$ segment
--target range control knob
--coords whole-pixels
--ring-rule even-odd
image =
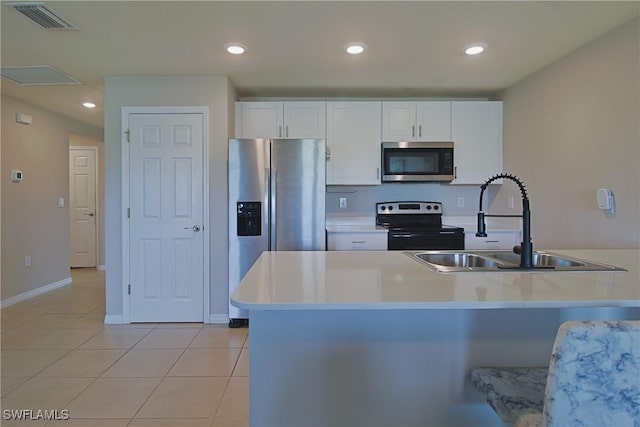
[[[438,205],[434,205],[433,208],[435,210],[439,210],[439,206]]]
[[[427,209],[428,211],[432,209],[432,206],[431,205],[427,205],[426,207],[426,211]]]
[[[386,209],[386,208],[384,205],[380,207],[381,212],[382,211],[385,211]]]
[[[393,209],[393,206],[389,206],[388,209],[390,211],[394,210]]]

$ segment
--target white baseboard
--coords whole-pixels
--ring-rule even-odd
[[[209,318],[207,323],[214,324],[224,324],[229,322],[229,318],[228,314],[210,314]]]
[[[107,324],[126,324],[129,322],[125,322],[123,316],[121,315],[105,315],[105,318],[104,323]]]
[[[97,268],[97,270],[102,271],[106,271],[106,265],[98,265]]]
[[[0,302],[0,308],[5,308],[23,301],[39,296],[43,294],[48,293],[68,285],[72,284],[72,279],[73,278],[69,277],[52,283],[6,299]]]
[[[209,318],[207,323],[212,324],[225,324],[229,322],[229,318],[227,314],[210,314]],[[105,315],[104,324],[126,324],[129,323],[124,321],[124,317],[121,315]]]

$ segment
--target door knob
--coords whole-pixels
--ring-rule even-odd
[[[199,232],[200,230],[200,226],[198,225],[194,225],[192,228],[194,232]]]
[[[94,217],[92,216],[96,215],[93,213],[83,213],[83,215],[88,216]]]

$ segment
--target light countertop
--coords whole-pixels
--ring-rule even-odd
[[[231,297],[232,304],[250,310],[347,309],[459,309],[496,308],[619,307],[640,307],[640,250],[550,250],[552,252],[622,267],[629,271],[581,272],[484,272],[438,273],[401,252],[391,251],[264,252],[247,274]]]
[[[365,216],[328,216],[326,219],[326,230],[331,233],[340,232],[380,232],[387,233],[387,228],[376,226],[374,216],[369,217]],[[511,231],[521,231],[521,220],[518,218],[499,218],[487,217],[485,221],[488,232]],[[476,216],[443,216],[442,223],[451,226],[463,227],[467,233],[476,232],[477,222]]]
[[[327,232],[332,233],[344,232],[353,233],[364,233],[375,232],[386,233],[389,231],[383,227],[377,226],[375,222],[375,217],[357,216],[335,216],[333,217],[327,217],[326,222],[326,228]]]

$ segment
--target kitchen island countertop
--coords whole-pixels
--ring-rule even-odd
[[[328,309],[420,309],[596,307],[640,307],[640,250],[611,250],[552,250],[551,252],[622,267],[629,271],[581,272],[552,272],[532,271],[439,273],[398,251],[283,252],[264,252],[232,295],[232,303],[247,310]]]
[[[291,426],[312,425],[353,427],[390,426],[488,427],[501,424],[496,415],[471,385],[470,372],[478,366],[548,366],[555,333],[562,321],[577,319],[632,319],[640,316],[640,250],[563,250],[553,252],[625,268],[629,271],[585,272],[489,272],[437,273],[400,251],[264,252],[232,295],[232,303],[249,310],[250,357],[250,421],[252,426]]]

